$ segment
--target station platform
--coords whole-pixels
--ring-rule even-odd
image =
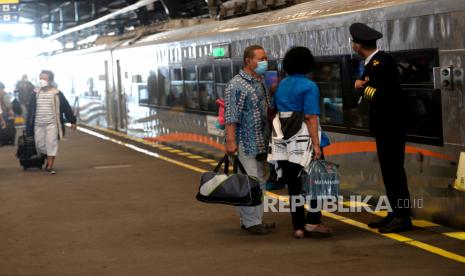
[[[269,235],[257,236],[240,229],[238,216],[232,206],[200,203],[195,198],[198,189],[200,173],[212,169],[216,161],[199,155],[195,155],[162,145],[127,137],[118,133],[80,127],[78,132],[67,131],[67,137],[61,142],[56,164],[56,175],[33,169],[24,171],[15,157],[15,148],[11,146],[0,147],[0,275],[243,275],[328,275],[341,274],[388,275],[398,274],[421,275],[462,275],[465,267],[465,236],[463,232],[424,221],[416,221],[414,231],[397,234],[380,234],[366,227],[365,223],[378,219],[375,214],[365,213],[348,214],[324,213],[323,221],[336,231],[330,238],[308,238],[300,240],[293,239],[290,215],[286,213],[265,213],[265,221],[277,222],[277,228]],[[282,199],[283,191],[267,192],[268,196]]]

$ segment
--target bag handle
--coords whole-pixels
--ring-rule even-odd
[[[238,173],[238,168],[239,168],[241,172],[247,175],[248,175],[246,170],[244,168],[239,159],[237,155],[234,157],[233,168],[233,172],[234,174]]]
[[[223,164],[224,162],[224,172],[227,176],[229,173],[229,158],[227,154],[224,155],[224,156],[218,163],[213,171],[213,172],[218,173],[220,171],[221,167]]]

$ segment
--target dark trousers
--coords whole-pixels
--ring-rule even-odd
[[[280,183],[287,184],[288,186],[288,192],[290,196],[296,196],[301,195],[302,191],[302,183],[299,174],[303,166],[291,162],[285,161],[278,161],[279,165],[282,169],[283,174],[281,180],[280,178]],[[303,230],[305,224],[317,224],[321,223],[321,211],[313,212],[307,212],[307,216],[305,219],[305,210],[304,206],[295,207],[295,211],[296,212],[291,212],[293,226],[294,230]],[[317,205],[317,200],[311,200],[310,205],[312,209],[316,209]],[[291,210],[294,209],[291,204]]]
[[[387,196],[390,204],[393,209],[394,213],[389,215],[394,215],[398,218],[410,218],[410,197],[407,183],[407,179],[404,167],[405,145],[405,135],[401,134],[394,134],[390,133],[385,135],[375,135],[376,140],[377,152]]]

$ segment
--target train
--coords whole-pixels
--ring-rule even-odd
[[[465,2],[461,0],[380,0],[376,1],[354,0],[314,0],[282,9],[225,20],[208,22],[193,26],[95,46],[90,48],[48,55],[40,62],[40,66],[53,70],[60,88],[76,108],[80,124],[95,127],[107,128],[152,142],[179,143],[195,145],[220,153],[224,150],[224,133],[215,126],[218,108],[215,101],[224,96],[224,89],[228,82],[242,67],[242,53],[247,46],[255,44],[262,45],[268,54],[269,66],[264,78],[269,85],[283,77],[282,60],[286,51],[293,46],[307,46],[316,57],[316,67],[310,76],[320,88],[321,126],[331,139],[331,144],[323,150],[327,159],[340,164],[341,189],[344,193],[377,196],[385,193],[377,158],[375,143],[368,130],[368,106],[358,103],[359,96],[352,86],[363,72],[363,61],[351,51],[349,27],[354,22],[365,23],[383,33],[383,38],[378,41],[378,48],[392,54],[398,64],[402,87],[409,99],[410,112],[405,119],[409,126],[405,165],[412,199],[422,199],[423,206],[414,209],[415,217],[465,230],[465,197],[463,179],[464,172],[458,171],[461,155],[465,150],[465,92],[464,88],[465,36]],[[392,112],[396,112],[396,106],[392,106]]]

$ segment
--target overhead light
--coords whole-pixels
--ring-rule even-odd
[[[73,41],[69,41],[65,43],[65,48],[68,49],[73,49],[74,47],[74,42]]]

